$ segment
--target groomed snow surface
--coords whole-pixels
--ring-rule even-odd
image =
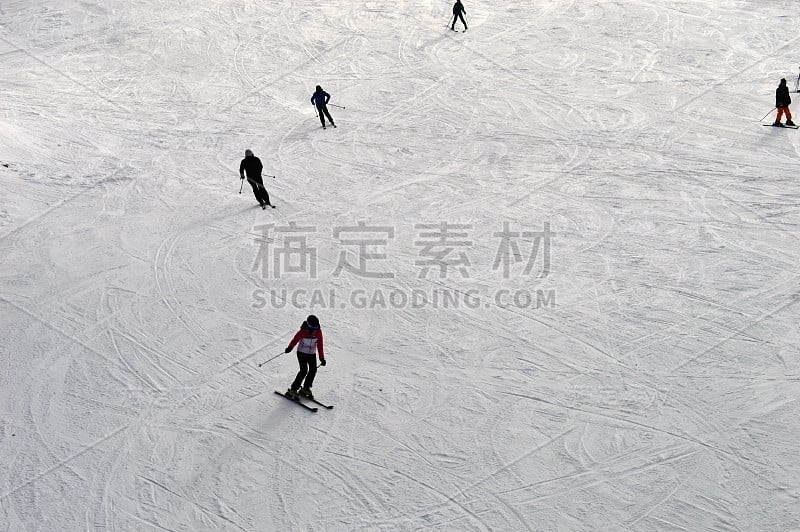
[[[0,529],[15,531],[305,531],[800,530],[799,169],[800,132],[759,126],[782,76],[793,90],[798,71],[797,3],[690,0],[466,1],[468,32],[449,31],[450,0],[284,0],[11,0],[0,3],[0,283]],[[297,369],[295,354],[280,354],[309,312],[322,321],[328,364],[318,372],[314,393],[335,409],[311,413],[272,393],[287,388]],[[246,147],[261,158],[275,209],[259,209],[248,186],[239,194],[238,166]],[[322,130],[309,99],[317,83],[330,93],[336,129]]]

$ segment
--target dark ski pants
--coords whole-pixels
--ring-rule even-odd
[[[265,203],[270,205],[270,200],[269,195],[266,189],[263,184],[262,178],[260,176],[254,179],[248,177],[248,181],[251,185],[255,197],[260,204]]]
[[[327,117],[331,124],[334,125],[334,122],[328,110],[326,104],[321,106],[317,106],[317,109],[320,120],[323,127],[326,125],[324,117]]]
[[[315,376],[317,372],[316,359],[316,355],[298,352],[297,356],[300,369],[291,386],[291,390],[296,391],[300,388],[304,378],[305,380],[304,387],[309,389],[312,387]]]
[[[452,30],[456,29],[454,27],[458,19],[460,19],[465,29],[467,29],[467,25],[464,18],[462,13],[457,13],[459,14],[454,14],[453,22],[452,23],[451,28]]]

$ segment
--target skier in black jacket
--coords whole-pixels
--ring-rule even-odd
[[[267,206],[275,207],[270,202],[269,194],[263,184],[261,173],[263,166],[259,158],[255,156],[250,149],[245,149],[245,157],[240,164],[240,178],[244,180],[246,171],[246,177],[252,188],[256,199],[263,208]]]
[[[330,95],[322,89],[321,85],[317,85],[314,93],[311,98],[311,101],[316,107],[323,129],[326,129],[325,117],[327,117],[333,127],[337,128],[327,108],[327,104],[330,99]]]
[[[453,21],[451,26],[451,30],[455,31],[455,24],[459,18],[464,26],[464,31],[468,30],[463,14],[465,13],[465,9],[463,5],[460,0],[456,0],[456,1],[453,7]]]
[[[786,79],[782,78],[778,87],[776,90],[776,107],[778,111],[776,120],[772,125],[778,127],[784,127],[781,123],[781,119],[784,113],[785,113],[787,119],[785,125],[790,126],[795,126],[795,124],[792,120],[792,116],[789,107],[791,100],[788,89]]]

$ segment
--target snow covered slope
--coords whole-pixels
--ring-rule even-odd
[[[782,76],[795,86],[798,12],[793,1],[466,1],[468,32],[449,31],[450,1],[14,0],[0,3],[0,188],[0,521],[2,530],[498,530],[790,530],[800,528],[798,268],[800,132],[759,126]],[[297,370],[294,354],[279,355],[308,313],[321,317],[328,364],[318,372],[314,393],[335,409],[310,413],[271,392],[287,388]],[[261,158],[275,209],[261,211],[247,188],[239,195],[238,166],[246,147]],[[317,83],[329,91],[337,129],[322,130],[309,99]]]

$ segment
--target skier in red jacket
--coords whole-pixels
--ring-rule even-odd
[[[314,398],[311,390],[317,370],[316,354],[319,354],[320,365],[325,366],[326,362],[324,355],[323,337],[318,318],[314,315],[309,315],[286,349],[285,353],[291,352],[295,345],[298,345],[297,356],[300,369],[286,394],[289,398],[298,399],[298,393],[307,397]],[[299,388],[303,384],[302,390]]]

